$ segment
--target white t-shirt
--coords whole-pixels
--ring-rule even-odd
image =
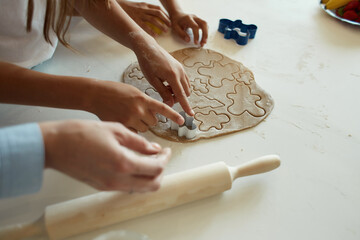
[[[58,42],[56,35],[50,27],[49,36],[53,45],[46,42],[43,35],[43,30],[46,7],[46,0],[34,0],[34,10],[32,24],[32,30],[28,33],[26,29],[28,0],[0,0],[0,61],[6,61],[23,67],[30,68],[35,66],[51,58],[54,52]]]

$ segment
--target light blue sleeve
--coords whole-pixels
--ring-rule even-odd
[[[0,128],[0,198],[11,197],[32,193],[39,191],[41,187],[42,183],[45,153],[43,139],[39,125],[36,123],[29,123],[10,127]]]

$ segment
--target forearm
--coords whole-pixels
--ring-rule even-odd
[[[156,44],[152,37],[150,36],[131,19],[127,14],[115,0],[110,0],[110,6],[107,6],[106,1],[102,0],[98,0],[91,4],[86,0],[79,0],[75,2],[75,8],[89,23],[102,32],[116,41],[125,46],[131,49],[136,52],[140,48],[145,45],[152,44]]]
[[[0,62],[0,102],[4,103],[30,105],[53,107],[71,109],[88,110],[89,100],[97,81],[86,78],[74,77],[51,75],[27,69],[5,62]]]

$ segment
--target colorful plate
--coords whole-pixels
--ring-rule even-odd
[[[325,4],[321,4],[321,3],[320,1],[320,5],[323,10],[331,16],[344,22],[354,25],[360,26],[360,23],[353,21],[351,21],[347,19],[345,19],[337,15],[336,14],[335,10],[330,10],[325,8]]]

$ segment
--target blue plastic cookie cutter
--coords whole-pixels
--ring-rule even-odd
[[[248,41],[248,39],[252,39],[256,37],[255,36],[257,30],[257,26],[253,24],[247,25],[248,24],[243,24],[241,20],[237,20],[233,21],[223,18],[225,19],[220,19],[219,24],[218,31],[224,34],[224,38],[227,39],[233,39],[240,45],[246,45]]]

